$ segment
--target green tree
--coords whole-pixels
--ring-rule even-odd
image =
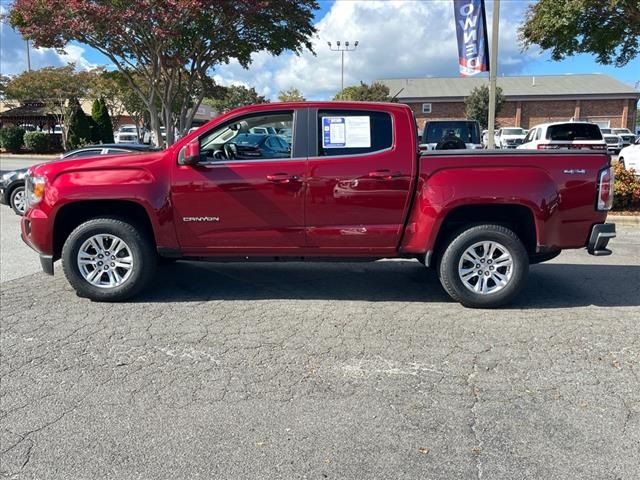
[[[258,94],[254,87],[249,88],[242,86],[233,85],[229,87],[219,87],[218,95],[214,98],[205,98],[204,103],[216,109],[220,114],[242,106],[264,103],[269,103],[265,97]]]
[[[5,98],[6,90],[7,86],[11,79],[11,77],[4,75],[0,74],[0,100],[4,100]]]
[[[466,111],[465,111],[467,118],[478,121],[482,129],[487,129],[489,114],[489,89],[487,85],[482,85],[473,89],[465,100]],[[504,103],[505,99],[501,87],[496,87],[496,118]]]
[[[68,122],[69,123],[68,142],[67,147],[70,149],[74,149],[87,144],[91,141],[91,125],[86,115],[82,109],[77,99],[71,99],[69,103],[71,111]]]
[[[535,44],[546,50],[551,50],[551,59],[560,60],[581,53],[593,53],[600,64],[615,64],[618,68],[626,65],[637,56],[640,49],[640,2],[636,0],[541,0],[529,6],[524,21],[519,30],[520,40],[525,48]]]
[[[43,103],[46,110],[54,116],[58,124],[62,125],[62,139],[63,147],[67,147],[67,136],[68,132],[67,117],[69,113],[67,99],[72,98],[83,98],[87,95],[93,73],[89,72],[76,72],[73,63],[63,67],[48,67],[38,70],[27,71],[13,77],[6,85],[5,97],[9,100],[15,100],[20,102],[31,101],[38,101]]]
[[[91,116],[96,125],[97,135],[98,141],[102,143],[114,143],[113,130],[113,125],[106,105],[104,99],[100,98],[95,100],[93,103]]]
[[[116,0],[46,0],[14,0],[9,13],[10,23],[37,47],[49,47],[62,49],[72,40],[90,46],[105,55],[125,76],[148,110],[152,128],[160,139],[160,115],[167,129],[167,144],[173,144],[173,128],[169,128],[175,121],[175,112],[179,110],[180,124],[185,133],[208,90],[209,74],[216,66],[236,59],[245,69],[251,62],[252,53],[263,51],[278,55],[287,50],[299,53],[306,49],[312,49],[311,37],[316,31],[313,24],[314,12],[318,7],[316,0],[283,0],[263,2],[251,0],[137,0],[133,3]],[[156,106],[159,99],[161,110]]]
[[[304,101],[306,100],[302,93],[296,88],[292,87],[287,90],[281,90],[278,96],[278,100],[282,102],[291,102]]]
[[[389,89],[388,87],[381,83],[375,82],[370,85],[365,84],[364,82],[360,82],[361,85],[345,87],[342,91],[337,93],[333,100],[365,101],[378,101],[387,102],[392,100]]]

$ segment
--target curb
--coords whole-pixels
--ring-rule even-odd
[[[640,215],[607,215],[607,222],[614,223],[618,225],[629,226],[640,226]]]
[[[13,154],[1,153],[0,158],[4,159],[17,160],[27,160],[25,161],[36,159],[49,160],[59,159],[59,155],[53,154]]]

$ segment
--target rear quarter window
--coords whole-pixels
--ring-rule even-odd
[[[602,140],[602,135],[599,127],[595,124],[566,123],[568,124],[553,125],[548,127],[547,134],[547,139],[550,140],[569,141]]]

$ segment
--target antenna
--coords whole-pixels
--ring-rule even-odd
[[[392,97],[390,101],[394,101],[397,97],[404,89],[404,87],[402,88]]]

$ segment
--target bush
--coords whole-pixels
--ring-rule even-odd
[[[24,138],[24,143],[26,148],[36,153],[47,153],[50,149],[50,140],[49,135],[43,132],[34,131],[25,133]]]
[[[640,210],[640,178],[636,176],[636,172],[632,169],[628,170],[624,168],[621,164],[614,164],[614,171],[615,178],[614,183],[614,197],[613,210],[621,211],[622,210]]]
[[[78,103],[69,119],[69,131],[67,141],[67,147],[70,149],[78,148],[91,142],[91,130],[89,122],[86,115]]]
[[[18,127],[8,127],[0,129],[0,146],[10,152],[14,153],[18,153],[24,144],[24,137],[25,131]]]

